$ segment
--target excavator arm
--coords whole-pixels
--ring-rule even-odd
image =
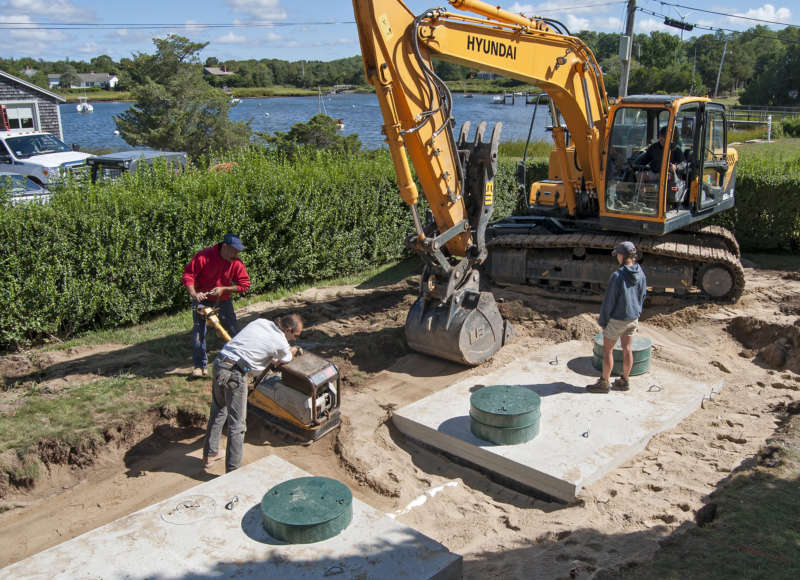
[[[445,83],[435,75],[431,61],[433,56],[473,68],[485,70],[533,83],[545,90],[561,113],[574,140],[576,160],[567,159],[565,133],[561,127],[554,128],[554,139],[564,153],[561,160],[567,197],[574,212],[577,202],[576,191],[593,192],[596,201],[596,184],[600,182],[602,141],[605,136],[608,107],[601,76],[594,57],[579,39],[557,32],[552,21],[525,18],[475,0],[450,0],[452,6],[473,12],[477,16],[433,9],[416,16],[399,0],[353,0],[366,76],[375,87],[384,122],[383,128],[396,171],[400,196],[410,206],[416,232],[406,241],[425,261],[418,302],[412,308],[406,324],[406,337],[412,349],[474,365],[484,361],[498,350],[510,334],[510,326],[503,321],[491,294],[479,290],[479,274],[475,268],[486,259],[485,232],[494,207],[493,182],[497,166],[497,151],[501,126],[497,124],[485,140],[485,122],[479,125],[473,140],[466,122],[457,139],[453,132],[452,97]],[[433,223],[423,224],[418,211],[419,193],[412,177],[410,159],[430,209]],[[582,167],[581,183],[569,178],[568,164],[575,162]]]

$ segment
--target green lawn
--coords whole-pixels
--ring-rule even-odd
[[[3,389],[22,395],[12,411],[0,414],[0,454],[11,450],[22,462],[0,460],[0,475],[18,473],[23,468],[37,473],[35,456],[27,457],[40,441],[53,438],[74,446],[91,439],[98,440],[105,431],[154,411],[173,416],[180,411],[202,417],[207,411],[208,381],[195,381],[181,375],[168,374],[153,368],[149,371],[135,373],[122,370],[113,376],[60,388],[43,387],[35,374],[20,382],[7,383]],[[144,353],[149,361],[187,359],[186,345],[192,324],[191,312],[187,308],[184,312],[156,317],[146,322],[119,329],[89,332],[63,343],[44,347],[39,351],[58,350],[91,345],[125,345],[128,352]],[[318,287],[329,285],[357,285],[363,288],[375,288],[393,283],[417,274],[420,270],[419,260],[412,259],[385,265],[362,273],[314,284]],[[310,288],[310,284],[249,297],[236,302],[237,310],[254,303],[277,300]]]
[[[800,138],[784,138],[768,143],[739,143],[734,146],[742,158],[760,155],[777,155],[781,154],[796,155],[800,156]]]

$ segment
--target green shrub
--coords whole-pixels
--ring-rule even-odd
[[[500,143],[498,150],[500,157],[515,157],[522,158],[525,152],[526,141],[520,140]],[[554,146],[553,141],[546,141],[540,140],[531,142],[528,146],[527,156],[528,160],[537,157],[548,158]]]
[[[800,137],[800,116],[787,119],[783,119],[780,124],[782,128],[784,134],[789,137]]]
[[[715,217],[714,222],[729,228],[735,235],[744,251],[776,251],[795,252],[800,250],[800,169],[800,156],[786,155],[770,155],[766,154],[740,159],[737,166],[736,205],[732,210]]]

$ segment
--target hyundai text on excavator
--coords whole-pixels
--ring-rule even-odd
[[[405,327],[407,341],[414,350],[472,365],[485,361],[501,348],[511,332],[490,293],[479,290],[481,266],[496,284],[543,285],[554,292],[593,293],[602,291],[613,266],[607,254],[622,239],[634,241],[653,293],[700,294],[715,300],[737,300],[745,284],[738,245],[732,234],[719,226],[703,226],[698,222],[734,206],[736,151],[727,147],[725,108],[705,98],[654,95],[625,97],[609,105],[599,66],[589,48],[555,19],[528,18],[476,0],[448,0],[452,6],[472,13],[456,13],[438,7],[415,16],[400,0],[353,0],[367,81],[375,87],[384,122],[384,131],[397,175],[400,196],[410,207],[416,231],[405,242],[424,259],[419,298],[410,310]],[[480,122],[472,139],[467,121],[455,137],[451,92],[432,67],[432,57],[535,84],[548,96],[554,142],[547,179],[533,183],[524,196],[522,214],[490,223],[494,205],[494,183],[501,126],[498,122],[485,140],[486,124]],[[418,210],[419,192],[410,172],[409,157],[431,210],[424,224]],[[525,183],[525,159],[517,176]],[[656,163],[642,164],[644,157],[656,158]]]

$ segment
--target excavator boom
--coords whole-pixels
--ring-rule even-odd
[[[472,139],[467,122],[456,139],[453,129],[452,97],[445,83],[434,74],[432,56],[536,83],[546,89],[559,107],[571,133],[586,136],[576,148],[578,158],[587,171],[589,188],[599,181],[600,149],[608,106],[595,58],[580,40],[557,32],[546,20],[524,18],[477,0],[450,0],[454,7],[469,11],[477,16],[433,9],[416,16],[399,0],[353,0],[366,77],[374,85],[385,124],[383,128],[396,171],[400,196],[410,206],[416,232],[406,241],[426,262],[420,285],[420,297],[410,311],[406,324],[406,337],[412,349],[469,364],[479,364],[493,355],[511,334],[510,326],[503,320],[491,294],[480,290],[480,276],[477,267],[487,259],[486,230],[494,208],[493,186],[501,127],[497,124],[488,135],[485,123],[480,123]],[[411,173],[413,165],[432,218],[424,225],[418,211],[419,193]],[[555,132],[564,140],[564,130]]]

